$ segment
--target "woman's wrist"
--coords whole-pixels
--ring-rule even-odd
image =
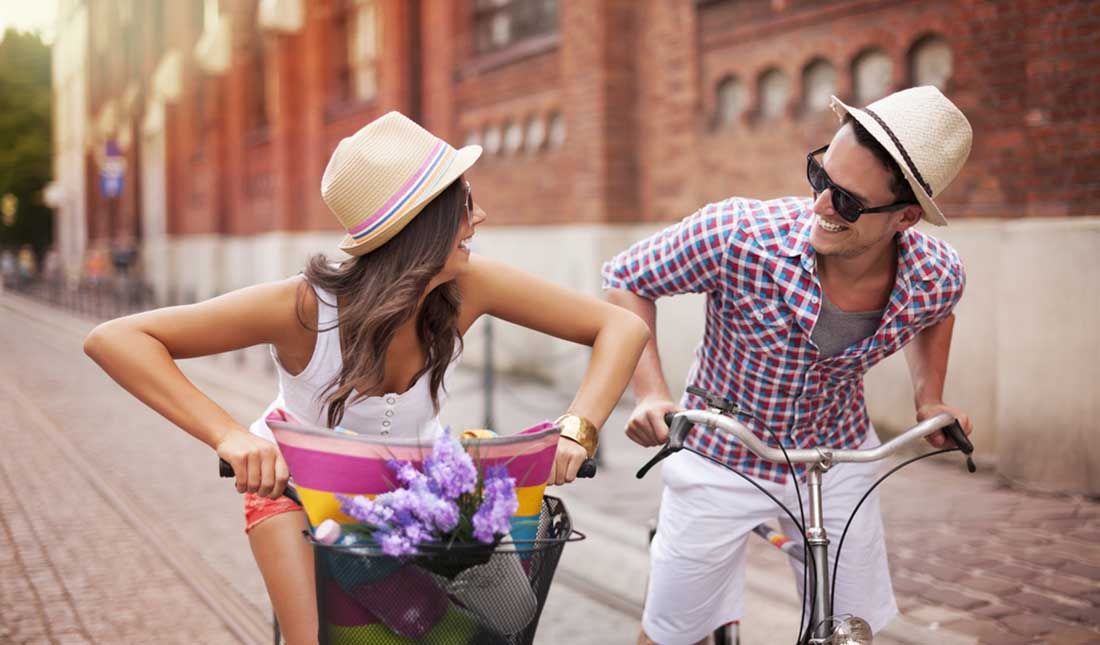
[[[589,458],[594,456],[598,443],[598,430],[593,423],[583,416],[571,413],[566,413],[558,418],[555,423],[561,430],[561,437],[574,441],[584,448]]]

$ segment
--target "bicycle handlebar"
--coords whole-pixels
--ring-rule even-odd
[[[919,423],[893,439],[875,448],[864,450],[833,449],[828,447],[799,448],[787,450],[785,456],[782,450],[768,446],[748,428],[737,420],[716,412],[697,410],[687,410],[679,412],[665,414],[665,422],[670,426],[668,449],[675,450],[681,448],[687,432],[696,424],[725,432],[734,436],[748,449],[762,459],[778,463],[785,463],[788,457],[791,463],[863,463],[881,460],[898,452],[903,446],[940,430],[966,455],[970,472],[976,470],[970,455],[973,451],[973,446],[955,419],[948,414],[943,413]]]
[[[597,474],[598,468],[598,462],[593,458],[586,458],[578,470],[576,478],[592,478]],[[219,476],[223,478],[230,478],[235,477],[235,473],[231,465],[223,459],[219,458]],[[288,486],[285,490],[283,494],[300,505],[296,492],[292,487]]]

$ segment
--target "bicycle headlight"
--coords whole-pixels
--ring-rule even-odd
[[[845,616],[836,621],[831,640],[832,645],[872,645],[873,635],[870,626],[865,620],[854,616]]]

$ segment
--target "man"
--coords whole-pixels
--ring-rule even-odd
[[[947,411],[970,433],[970,418],[941,400],[956,306],[966,282],[961,261],[950,246],[912,227],[922,218],[941,226],[947,222],[935,201],[964,164],[971,146],[971,127],[960,110],[932,86],[897,92],[860,110],[833,99],[832,108],[844,122],[829,144],[807,155],[807,176],[815,198],[784,198],[766,202],[737,198],[710,205],[622,253],[603,266],[604,284],[609,300],[642,316],[653,332],[632,381],[637,401],[626,434],[642,446],[662,445],[668,433],[662,414],[678,408],[663,377],[656,342],[656,298],[682,293],[707,293],[706,325],[687,383],[729,398],[754,416],[739,418],[771,444],[770,428],[787,448],[825,445],[852,450],[879,444],[865,410],[862,376],[871,366],[904,346],[911,375],[918,421]],[[778,515],[774,504],[741,478],[691,452],[683,451],[666,460],[658,531],[651,548],[651,575],[639,643],[685,644],[703,641],[718,626],[741,617],[747,535],[754,526]],[[888,568],[877,493],[856,514],[837,573],[835,614],[857,614],[879,631],[897,614]],[[784,466],[762,461],[722,433],[691,432],[686,445],[752,477],[789,506],[796,505],[795,480]],[[853,508],[878,475],[874,464],[841,464],[824,474],[825,528],[832,536],[830,560],[835,560],[836,539]],[[707,407],[700,398],[686,393],[679,406],[697,409]],[[930,442],[941,447],[946,440],[938,433]],[[788,532],[797,530],[780,515]]]

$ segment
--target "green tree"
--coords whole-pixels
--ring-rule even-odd
[[[14,225],[8,226],[0,219],[0,248],[17,248],[26,242],[33,245],[39,257],[50,244],[52,237],[52,213],[43,202],[42,191],[52,177],[51,82],[50,50],[38,34],[24,33],[8,28],[0,41],[0,196],[10,193],[18,198],[18,209]]]

